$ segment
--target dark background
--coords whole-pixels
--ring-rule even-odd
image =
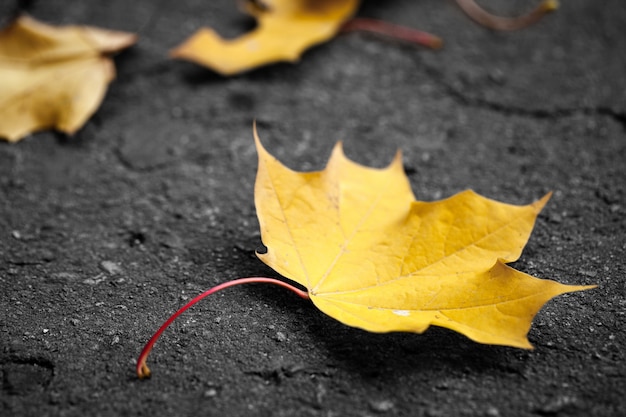
[[[140,43],[116,57],[118,75],[98,112],[74,138],[43,131],[15,144],[0,142],[0,411],[1,415],[79,416],[119,415],[430,416],[620,416],[626,411],[625,313],[626,185],[626,4],[622,1],[570,0],[535,26],[515,33],[494,33],[471,22],[452,1],[366,1],[359,14],[430,31],[444,38],[444,49],[432,51],[359,33],[345,34],[306,53],[299,64],[277,64],[228,79],[190,63],[169,60],[166,52],[205,24],[230,37],[250,29],[252,22],[238,13],[234,1],[31,1],[30,14],[52,24],[85,24],[140,33]],[[262,140],[273,154],[295,170],[322,169],[335,141],[344,140],[347,156],[366,165],[385,167],[399,147],[417,199],[431,201],[469,188],[500,201],[524,205],[554,190],[516,269],[569,284],[599,284],[596,290],[565,295],[549,302],[536,318],[529,335],[534,351],[476,344],[448,330],[433,328],[422,334],[370,334],[341,325],[282,288],[259,285],[237,287],[211,297],[181,317],[158,342],[149,360],[154,377],[140,382],[134,375],[135,358],[148,338],[168,316],[198,292],[230,279],[256,275],[277,276],[254,257],[261,247],[253,200],[256,157],[252,137],[252,120],[256,118]],[[527,10],[537,2],[491,0],[480,3],[503,14]],[[15,3],[4,0],[0,9],[4,24]]]

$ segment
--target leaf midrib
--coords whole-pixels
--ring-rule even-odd
[[[435,262],[429,264],[424,267],[406,274],[393,278],[381,284],[377,283],[377,284],[361,287],[349,290],[328,292],[322,293],[323,295],[344,294],[353,293],[377,287],[382,287],[388,284],[391,284],[399,280],[414,277],[420,272],[422,272],[428,268],[440,263],[447,259],[471,248],[476,246],[480,242],[494,235],[503,229],[512,225],[520,220],[525,216],[520,216],[512,221],[504,224],[488,234],[483,235],[481,238],[449,254],[442,257]],[[411,242],[412,243],[418,235],[416,232]],[[455,271],[462,273],[473,272],[471,271]],[[402,258],[406,259],[407,255]],[[494,262],[498,260],[495,258]]]

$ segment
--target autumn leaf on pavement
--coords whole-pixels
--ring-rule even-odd
[[[139,378],[150,378],[151,372],[146,363],[150,351],[164,330],[181,314],[207,296],[236,285],[254,283],[270,283],[289,289],[302,298],[309,299],[323,312],[345,324],[373,332],[403,331],[421,333],[431,325],[452,329],[480,343],[531,349],[527,336],[533,318],[547,301],[561,294],[594,288],[594,285],[567,285],[530,276],[505,265],[518,259],[530,235],[538,214],[551,195],[525,206],[510,205],[488,199],[468,190],[444,200],[433,202],[416,202],[403,169],[400,153],[386,169],[367,168],[348,160],[343,153],[341,144],[337,144],[325,169],[317,172],[296,172],[284,166],[263,148],[255,130],[254,134],[259,160],[255,189],[255,203],[266,253],[258,254],[260,259],[283,276],[303,286],[303,290],[285,281],[263,277],[240,278],[222,283],[198,295],[173,314],[147,342],[137,360],[136,371]]]
[[[338,32],[344,22],[354,14],[361,0],[248,0],[243,2],[245,11],[257,20],[258,26],[252,31],[232,40],[222,39],[213,29],[203,28],[190,38],[171,52],[172,57],[186,59],[208,67],[224,75],[233,75],[267,64],[283,61],[295,62],[307,48],[332,38]]]
[[[0,136],[14,143],[34,131],[52,128],[71,134],[78,130],[98,108],[105,94],[108,84],[115,78],[115,69],[112,61],[107,55],[128,47],[136,41],[136,34],[112,31],[86,26],[74,26],[56,27],[44,24],[26,16],[22,16],[0,33]]]
[[[380,170],[364,167],[348,160],[344,155],[340,143],[336,146],[324,171],[300,173],[290,170],[269,154],[256,136],[259,163],[255,192],[255,204],[267,253],[259,255],[260,259],[282,275],[306,287],[313,303],[323,312],[345,324],[373,332],[407,331],[421,333],[433,324],[460,332],[476,342],[525,348],[532,348],[526,336],[534,316],[547,301],[560,294],[592,288],[593,286],[564,285],[554,281],[535,278],[505,265],[518,259],[531,233],[536,217],[548,200],[549,195],[529,205],[516,206],[493,201],[470,191],[465,191],[442,201],[422,202],[415,200],[398,154],[388,168]]]

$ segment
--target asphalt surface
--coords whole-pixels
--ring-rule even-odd
[[[169,60],[166,53],[204,24],[232,37],[252,26],[230,1],[93,2],[49,0],[31,2],[30,14],[53,24],[84,24],[139,33],[140,43],[115,58],[118,74],[98,112],[74,138],[47,131],[35,134],[16,144],[0,142],[0,415],[4,416],[152,415],[305,416],[617,416],[626,415],[626,336],[625,332],[626,280],[626,4],[621,1],[570,0],[536,26],[514,33],[494,33],[471,22],[452,1],[366,1],[359,14],[430,31],[444,38],[444,49],[433,51],[360,33],[345,34],[306,53],[298,64],[277,64],[227,79],[191,63]],[[166,318],[195,294],[230,279],[255,275],[277,277],[254,256],[262,248],[253,202],[256,156],[252,136],[253,119],[267,148],[294,170],[322,169],[335,142],[342,139],[348,157],[369,166],[384,167],[399,148],[417,199],[431,201],[470,188],[488,197],[521,205],[554,191],[516,268],[533,275],[572,284],[599,284],[595,290],[561,296],[549,302],[536,318],[529,335],[534,351],[476,344],[449,330],[432,328],[423,334],[371,334],[341,325],[282,288],[259,285],[240,286],[212,296],[181,317],[158,342],[149,360],[153,378],[141,382],[134,374],[135,360],[144,343]],[[481,3],[503,13],[528,9],[529,2],[492,1]],[[13,6],[3,1],[3,22]]]

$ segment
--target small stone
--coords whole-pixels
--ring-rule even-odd
[[[567,412],[570,412],[577,408],[578,402],[577,398],[572,396],[563,395],[554,398],[540,407],[536,410],[539,414],[546,415],[554,415]]]
[[[176,234],[172,232],[166,232],[161,236],[159,238],[159,243],[163,246],[169,248],[177,249],[181,249],[185,247],[183,240]]]
[[[442,380],[444,381],[441,381],[437,384],[435,386],[436,389],[441,390],[446,390],[450,388],[449,383],[447,380]]]
[[[180,107],[176,106],[171,109],[171,113],[172,117],[177,118],[179,118],[183,116],[183,109]]]
[[[282,342],[286,341],[287,340],[287,336],[284,333],[279,331],[280,332],[277,332],[275,337],[277,341]]]
[[[560,214],[556,213],[553,213],[548,216],[548,220],[553,223],[558,224],[562,223],[563,219],[563,218]]]
[[[56,255],[51,251],[46,249],[42,249],[44,250],[39,251],[38,255],[41,260],[45,262],[49,262],[53,261],[56,257]]]
[[[392,401],[388,400],[382,400],[378,401],[370,401],[369,405],[371,409],[375,412],[380,413],[384,413],[389,411],[394,408],[394,404]]]
[[[116,275],[122,273],[122,269],[117,263],[110,261],[102,261],[100,264],[101,269],[103,269],[103,270],[111,275]]]
[[[216,396],[217,394],[217,390],[214,388],[210,388],[206,390],[205,390],[203,394],[204,397],[207,398],[211,398]]]
[[[68,283],[75,282],[80,278],[78,274],[71,272],[59,272],[55,273],[52,273],[48,279],[47,281],[51,283]]]
[[[486,411],[486,415],[490,417],[498,417],[501,415],[499,411],[496,407],[492,406],[489,406]]]
[[[488,79],[494,83],[498,85],[502,85],[506,84],[506,76],[504,72],[499,69],[495,69],[488,73]]]
[[[102,273],[92,278],[88,278],[82,281],[85,284],[92,285],[96,285],[105,280],[104,279],[106,278],[104,278]]]
[[[443,412],[443,411],[433,407],[431,407],[425,410],[425,417],[443,417],[447,415]]]

